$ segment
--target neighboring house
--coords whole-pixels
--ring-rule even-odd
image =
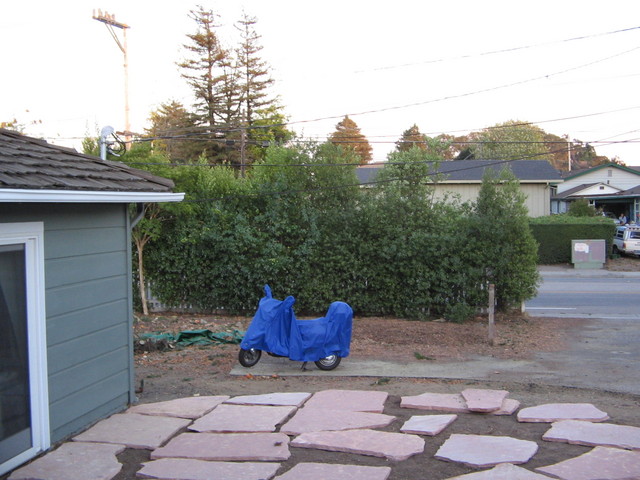
[[[480,190],[485,170],[489,168],[498,173],[504,168],[509,168],[518,180],[521,189],[526,195],[526,206],[531,217],[549,215],[551,210],[551,199],[552,191],[562,180],[559,172],[546,160],[522,160],[506,162],[502,161],[480,160],[463,160],[459,161],[444,161],[439,164],[438,170],[434,174],[441,174],[442,178],[435,184],[436,195],[441,197],[448,193],[458,194],[462,201],[476,201]],[[385,166],[385,163],[360,166],[356,171],[361,184],[374,183],[376,174]]]
[[[172,181],[118,163],[105,161],[0,128],[0,475],[23,463],[62,439],[125,407],[135,400],[132,337],[132,280],[130,231],[132,227],[128,204],[181,201],[184,194],[172,193]]]
[[[625,214],[629,221],[638,221],[640,217],[640,168],[626,167],[612,162],[583,170],[564,173],[564,182],[558,186],[556,194],[552,198],[552,213],[562,213],[567,211],[571,202],[582,198],[588,200],[595,208],[618,218],[620,214]]]

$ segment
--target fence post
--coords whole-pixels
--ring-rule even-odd
[[[488,333],[489,341],[492,346],[495,345],[495,290],[495,284],[489,284],[489,294],[488,317]]]

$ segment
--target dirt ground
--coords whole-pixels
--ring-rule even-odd
[[[331,377],[330,372],[320,377],[267,377],[253,376],[249,368],[246,376],[230,376],[229,372],[237,362],[238,345],[217,345],[180,347],[137,342],[135,358],[139,401],[145,403],[196,395],[241,395],[280,392],[313,392],[329,389],[352,389],[385,391],[390,394],[384,413],[396,416],[397,420],[384,430],[398,432],[403,423],[413,415],[427,414],[431,412],[399,408],[400,397],[428,392],[458,393],[468,387],[504,389],[524,406],[562,402],[591,402],[609,414],[612,423],[640,426],[640,397],[609,392],[533,384],[419,379],[409,378],[398,379],[362,377],[358,378]],[[514,359],[526,358],[536,352],[562,349],[573,330],[581,328],[582,321],[550,318],[532,318],[521,315],[502,316],[496,319],[497,340],[493,346],[487,340],[487,319],[480,316],[461,325],[439,321],[412,321],[390,318],[355,318],[350,357],[405,362],[436,362],[449,359],[459,359],[478,354]],[[292,456],[279,470],[278,475],[300,462],[321,462],[393,467],[390,480],[427,478],[437,480],[472,472],[472,468],[459,464],[433,459],[435,452],[452,433],[468,433],[488,435],[503,435],[538,442],[539,451],[526,466],[530,470],[580,455],[588,451],[589,447],[541,441],[542,434],[549,428],[549,424],[521,424],[512,416],[492,416],[477,414],[462,414],[445,432],[435,437],[426,437],[425,453],[401,462],[391,462],[378,458],[308,449],[291,448]],[[146,332],[173,332],[195,329],[209,329],[215,332],[230,332],[246,329],[251,318],[196,315],[179,315],[164,314],[136,318],[135,335]],[[119,458],[126,466],[115,480],[133,480],[141,462],[148,461],[150,452],[127,450]],[[617,271],[638,271],[640,259],[622,257],[608,262],[607,269]]]

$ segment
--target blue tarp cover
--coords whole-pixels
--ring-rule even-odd
[[[343,358],[349,356],[352,327],[352,321],[353,313],[351,307],[345,302],[332,302],[325,317],[307,320],[298,320],[293,312],[294,297],[289,296],[282,300],[273,299],[270,286],[265,285],[265,295],[260,301],[255,315],[240,345],[244,350],[253,348],[289,358],[296,361],[315,361],[334,354]]]

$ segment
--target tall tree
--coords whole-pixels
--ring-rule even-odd
[[[210,10],[205,10],[201,5],[198,9],[190,11],[190,18],[195,21],[197,28],[195,33],[186,35],[190,39],[190,43],[182,45],[190,56],[177,65],[184,71],[180,75],[187,80],[188,84],[192,87],[196,101],[196,112],[199,123],[214,127],[221,112],[220,107],[223,103],[223,94],[225,82],[225,68],[229,62],[229,54],[222,46],[215,30],[219,25],[216,24],[216,15]]]
[[[260,58],[260,53],[263,48],[259,42],[261,37],[256,33],[255,26],[257,22],[256,18],[243,13],[243,17],[238,21],[236,27],[239,31],[241,36],[241,42],[236,52],[239,73],[238,73],[241,92],[242,113],[247,126],[252,126],[256,118],[256,111],[274,103],[269,99],[268,90],[275,82],[269,75],[269,69],[267,63]]]
[[[551,160],[551,154],[545,141],[545,132],[540,128],[529,123],[515,120],[511,120],[485,129],[468,136],[477,143],[471,144],[471,152],[475,159],[500,160],[515,160],[522,159]]]
[[[347,149],[353,149],[359,158],[361,164],[366,164],[372,160],[372,148],[366,138],[361,132],[355,121],[346,116],[343,120],[336,125],[336,131],[331,134],[329,138],[329,142]]]

